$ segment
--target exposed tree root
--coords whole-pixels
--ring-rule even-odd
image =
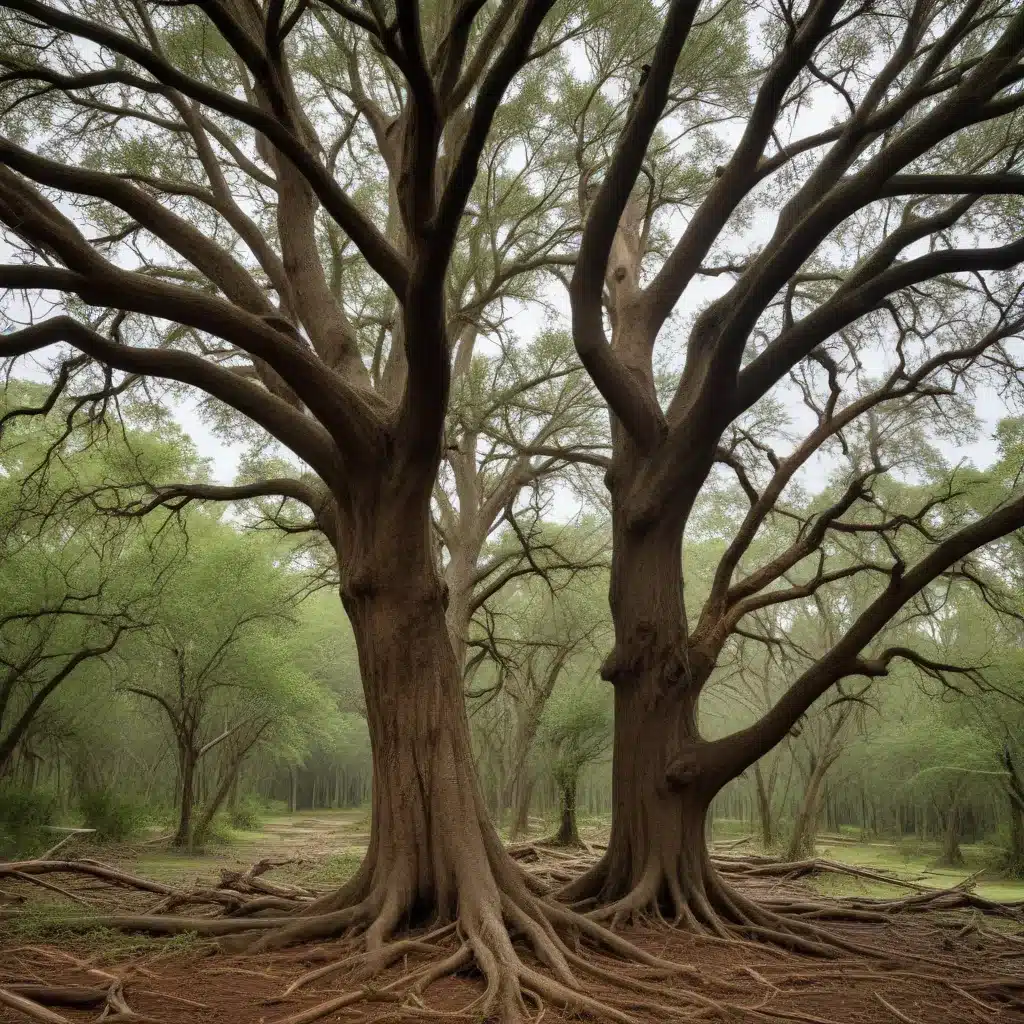
[[[1020,909],[979,898],[964,888],[918,892],[899,900],[824,900],[770,897],[756,901],[727,883],[706,857],[696,875],[649,870],[623,898],[604,904],[598,902],[605,865],[599,861],[570,887],[579,899],[570,907],[537,894],[547,889],[502,855],[487,870],[468,872],[454,897],[436,901],[436,905],[458,908],[453,920],[433,925],[411,917],[410,886],[394,871],[383,882],[365,867],[342,890],[321,896],[304,887],[273,883],[261,877],[272,865],[264,861],[245,872],[223,872],[216,886],[183,890],[141,879],[94,861],[0,864],[0,874],[67,872],[162,895],[153,913],[81,918],[77,923],[161,934],[192,932],[216,937],[230,951],[260,951],[341,936],[348,946],[345,954],[294,979],[268,1004],[288,1003],[307,987],[344,971],[352,988],[321,1003],[272,1020],[270,1024],[304,1024],[361,1003],[383,1000],[401,1005],[403,1016],[460,1016],[520,1023],[547,1003],[616,1024],[635,1024],[639,1018],[678,1021],[702,1018],[824,1020],[762,1005],[780,992],[781,979],[756,978],[766,991],[761,1004],[745,1006],[728,1000],[736,987],[718,982],[710,993],[695,968],[652,955],[615,932],[620,924],[633,920],[696,932],[715,942],[765,950],[775,947],[831,959],[845,953],[898,963],[934,964],[948,970],[954,962],[859,944],[818,926],[817,920],[887,923],[895,912],[968,908],[1020,920]],[[484,991],[455,1014],[431,1010],[423,998],[437,981],[471,968],[483,975]],[[1024,984],[1006,976],[952,986],[958,997],[984,1007],[1024,1008]],[[122,980],[104,972],[89,971],[104,982],[104,1021],[145,1022],[124,1000]],[[582,856],[533,844],[515,849],[517,857],[545,871],[552,864],[578,866]],[[58,990],[7,987],[5,997],[34,1004],[30,1016],[51,1022],[65,1019],[46,1008],[44,995]],[[216,916],[185,916],[166,911],[205,904],[216,907]],[[382,984],[381,974],[404,961],[402,976]],[[940,985],[953,985],[948,977],[927,976]],[[956,935],[980,928],[970,921]],[[700,879],[684,888],[683,877]],[[81,990],[96,1001],[97,990]],[[891,969],[872,977],[893,977]]]
[[[719,941],[754,940],[802,954],[833,958],[845,953],[903,963],[914,962],[950,967],[950,961],[857,943],[815,923],[821,921],[887,924],[895,913],[972,909],[1024,923],[1024,903],[1001,904],[977,896],[969,890],[970,880],[952,889],[931,889],[874,872],[818,859],[789,863],[761,857],[719,859],[701,856],[699,851],[691,857],[692,863],[674,865],[670,871],[655,861],[634,886],[616,900],[608,900],[608,893],[623,890],[611,881],[607,857],[590,865],[589,869],[559,892],[559,896],[594,920],[608,923],[611,928],[632,920],[653,920]],[[748,879],[769,877],[789,880],[820,871],[835,872],[908,886],[916,892],[900,899],[835,898],[817,900],[805,892],[752,899],[729,884],[723,874]],[[549,851],[536,850],[541,858]]]

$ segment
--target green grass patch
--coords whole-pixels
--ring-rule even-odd
[[[129,956],[158,951],[162,953],[184,953],[193,951],[206,941],[195,933],[184,933],[169,937],[162,937],[128,933],[98,925],[88,925],[88,915],[77,909],[41,903],[34,905],[5,922],[4,931],[6,936],[18,942],[31,943],[37,942],[88,949],[92,963],[116,963]]]

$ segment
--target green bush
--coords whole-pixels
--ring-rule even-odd
[[[42,827],[53,823],[58,805],[56,795],[46,790],[10,787],[0,789],[0,856],[29,855],[40,852],[55,841]]]
[[[138,834],[149,822],[150,815],[145,807],[137,802],[105,790],[98,790],[83,795],[80,801],[80,809],[82,813],[85,827],[96,829],[96,839],[115,842],[127,840]]]
[[[238,802],[234,809],[230,813],[230,823],[232,828],[243,831],[259,831],[263,825],[264,809],[260,801],[253,797],[246,797]]]

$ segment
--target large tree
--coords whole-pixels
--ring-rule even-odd
[[[596,1004],[578,989],[569,964],[576,956],[555,930],[578,927],[622,950],[627,945],[583,919],[538,899],[535,884],[507,857],[488,819],[473,768],[459,661],[450,642],[431,514],[461,325],[445,285],[483,153],[513,79],[583,30],[592,14],[586,5],[542,0],[352,5],[341,0],[257,5],[228,0],[172,5],[134,0],[2,0],[0,213],[13,253],[0,269],[0,286],[13,296],[6,315],[21,322],[0,340],[0,357],[16,359],[60,343],[89,359],[64,359],[55,387],[81,389],[102,365],[116,394],[140,379],[194,387],[214,399],[229,428],[255,424],[304,464],[305,473],[225,487],[195,483],[163,488],[135,511],[202,500],[278,497],[308,506],[337,559],[341,595],[356,640],[374,758],[372,827],[367,857],[352,880],[290,921],[261,920],[261,947],[359,929],[374,954],[395,930],[413,923],[459,921],[462,945],[442,970],[475,960],[488,980],[480,1013],[520,1018],[523,986],[583,1009]],[[524,965],[512,945],[509,929],[524,933],[552,974]],[[209,924],[219,932],[254,930],[255,921]],[[387,305],[373,308],[378,279],[389,292]],[[382,329],[370,345],[364,325],[375,320]],[[521,158],[511,146],[507,166]]]
[[[908,603],[926,607],[935,582],[948,575],[977,580],[967,565],[971,552],[1024,525],[1024,500],[1015,481],[970,512],[938,494],[910,512],[890,510],[878,483],[887,471],[879,440],[896,437],[906,446],[902,470],[912,472],[915,449],[986,385],[1019,387],[1012,343],[1024,326],[1018,265],[1024,257],[1019,210],[1024,63],[1024,10],[1001,0],[861,4],[835,0],[783,3],[750,16],[761,32],[748,116],[735,132],[721,135],[726,154],[709,173],[706,194],[687,213],[666,258],[649,253],[644,156],[672,98],[677,59],[698,26],[721,13],[691,0],[671,0],[647,73],[610,161],[594,187],[570,288],[575,347],[611,412],[614,452],[606,480],[611,496],[614,544],[610,597],[616,637],[602,673],[615,687],[614,816],[608,853],[567,894],[601,901],[608,916],[664,906],[689,926],[777,935],[789,925],[725,886],[708,861],[704,817],[713,795],[783,739],[812,704],[847,675],[883,676],[894,658],[918,658],[912,647],[871,648],[873,641]],[[872,597],[822,656],[809,658],[783,695],[751,726],[709,742],[697,728],[698,700],[733,633],[756,632],[756,610],[804,598],[854,576],[875,581]],[[681,541],[696,504],[723,466],[734,474],[749,504],[722,556],[703,605],[686,607]],[[693,316],[671,399],[660,404],[653,355],[676,305],[710,275],[729,282]],[[789,505],[794,481],[822,455],[846,467],[845,485],[834,502],[807,515]],[[748,558],[758,534],[773,518],[790,522],[789,542],[762,562]],[[876,557],[849,559],[843,538],[874,534]],[[825,108],[829,123],[805,116],[812,103]]]

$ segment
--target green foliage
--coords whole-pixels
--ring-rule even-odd
[[[120,842],[136,837],[151,821],[151,812],[147,807],[136,800],[108,789],[88,791],[82,795],[79,806],[85,827],[96,829],[96,839],[100,841]]]
[[[246,796],[239,800],[234,807],[230,810],[229,817],[231,828],[241,831],[257,832],[261,829],[264,818],[267,812],[266,806],[253,796]]]
[[[53,843],[52,834],[45,833],[43,826],[52,824],[56,817],[58,802],[56,794],[47,790],[7,786],[0,789],[0,858],[37,853]]]
[[[574,787],[584,767],[602,757],[610,748],[612,737],[612,710],[610,689],[588,673],[568,680],[555,690],[545,710],[541,726],[540,743],[546,747],[552,776],[559,787]]]

